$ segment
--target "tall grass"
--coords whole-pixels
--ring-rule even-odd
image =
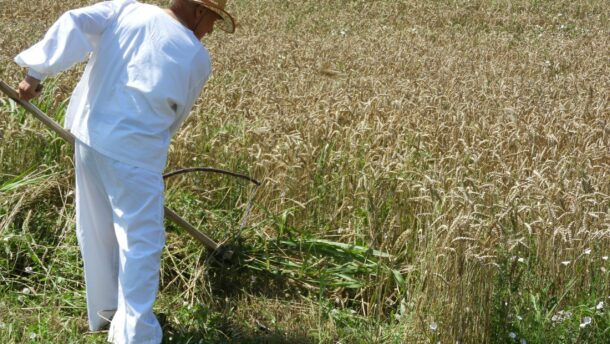
[[[335,342],[520,342],[604,342],[610,334],[610,262],[610,80],[608,14],[604,1],[374,1],[332,1],[317,2],[278,1],[262,2],[235,1],[229,5],[239,19],[238,32],[230,37],[218,34],[205,41],[214,58],[214,76],[171,147],[169,167],[211,166],[244,172],[264,181],[248,225],[239,239],[242,249],[237,266],[216,267],[185,234],[168,223],[168,247],[164,256],[161,308],[172,309],[185,300],[190,305],[209,305],[205,314],[198,308],[170,317],[174,338],[198,338],[250,338],[243,331],[279,335],[273,340]],[[78,275],[56,264],[71,253],[70,267],[78,266],[72,228],[71,152],[25,114],[2,103],[0,234],[3,238],[0,271],[7,295],[21,295],[24,285],[43,286],[48,294],[82,290]],[[168,182],[167,203],[219,240],[233,240],[249,189],[243,182],[223,177],[190,175]],[[62,3],[42,11],[29,1],[1,8],[2,24],[2,77],[16,84],[19,71],[6,61],[41,35],[45,25],[35,26],[14,13],[28,13],[47,22],[78,2]],[[78,75],[76,71],[64,73],[41,101],[57,117]],[[45,279],[37,280],[24,269],[39,266]],[[230,319],[242,319],[250,328],[236,330]],[[287,336],[282,331],[313,332],[298,338]],[[27,338],[30,319],[17,330]]]

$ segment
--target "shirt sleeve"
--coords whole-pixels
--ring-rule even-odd
[[[101,35],[112,20],[119,6],[116,1],[104,1],[94,5],[69,11],[63,14],[50,28],[42,40],[22,52],[15,57],[15,62],[21,66],[29,68],[28,74],[41,80],[67,69],[77,62],[83,61],[89,53],[93,51]]]
[[[184,103],[184,107],[180,110],[176,120],[169,129],[171,137],[176,133],[188,116],[193,107],[205,84],[211,75],[211,61],[206,51],[203,55],[197,55],[195,67],[191,76],[189,91]]]

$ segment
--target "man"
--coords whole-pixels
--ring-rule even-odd
[[[163,170],[171,137],[181,125],[211,73],[211,62],[207,51],[198,40],[212,32],[215,24],[229,33],[234,32],[234,20],[224,9],[226,0],[173,0],[169,9],[164,9],[130,0],[117,0],[98,3],[92,6],[68,11],[51,27],[42,40],[18,55],[14,61],[28,69],[27,77],[20,83],[18,91],[21,99],[28,100],[38,95],[40,82],[45,78],[66,69],[90,56],[82,78],[72,94],[66,114],[65,125],[77,138],[75,147],[76,189],[76,219],[77,235],[84,263],[89,327],[93,332],[110,325],[108,340],[115,343],[160,343],[163,332],[152,310],[159,283],[160,256],[165,240],[163,221]]]

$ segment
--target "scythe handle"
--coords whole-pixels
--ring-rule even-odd
[[[17,103],[19,104],[57,134],[73,146],[74,146],[76,137],[71,133],[63,128],[34,105],[27,101],[20,99],[16,91],[0,79],[0,90]],[[219,246],[216,242],[206,235],[198,230],[170,209],[165,206],[164,210],[166,218],[174,222],[185,230],[194,238],[210,250],[215,251]]]
[[[73,146],[75,141],[75,136],[66,130],[49,117],[34,105],[27,101],[20,99],[17,92],[9,86],[3,81],[0,80],[0,89],[8,96],[13,100],[19,104],[57,134]]]

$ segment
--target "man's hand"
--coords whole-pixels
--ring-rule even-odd
[[[19,98],[23,100],[28,101],[33,98],[39,96],[42,90],[42,85],[39,80],[28,75],[24,80],[19,83],[18,90]]]

